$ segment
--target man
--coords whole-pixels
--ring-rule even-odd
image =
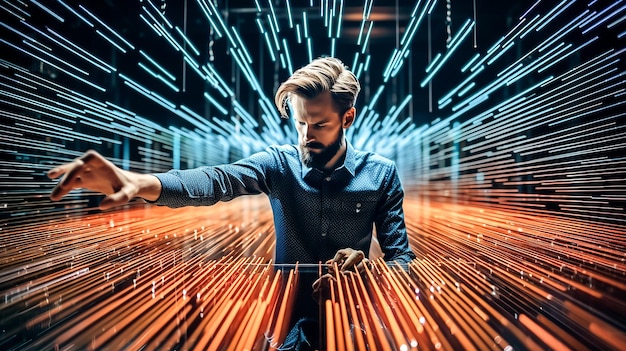
[[[276,236],[275,263],[316,262],[337,262],[343,271],[366,263],[372,236],[372,225],[375,224],[377,235],[385,260],[406,263],[415,257],[408,244],[402,207],[403,193],[395,165],[390,161],[375,154],[357,151],[346,140],[343,132],[353,124],[356,113],[354,105],[360,89],[359,81],[338,59],[326,57],[317,59],[298,70],[280,86],[276,94],[275,102],[283,117],[288,117],[288,102],[292,107],[298,134],[298,145],[274,146],[232,164],[149,175],[135,173],[120,169],[93,150],[71,162],[57,167],[47,172],[50,179],[65,175],[52,191],[51,200],[58,200],[74,188],[85,188],[106,194],[100,205],[101,210],[122,205],[136,197],[161,205],[172,207],[212,205],[219,201],[228,201],[238,196],[264,193],[269,196],[274,216]]]
[[[101,210],[124,204],[137,196],[150,202],[171,207],[212,205],[219,201],[228,201],[238,196],[264,193],[269,197],[274,216],[276,238],[275,263],[336,263],[341,271],[362,268],[367,262],[374,224],[385,260],[407,263],[415,257],[409,246],[402,208],[403,192],[394,163],[378,155],[355,150],[345,139],[344,131],[353,124],[356,113],[354,105],[360,88],[357,78],[337,58],[319,58],[297,71],[280,86],[276,94],[275,102],[283,117],[288,117],[287,106],[291,105],[298,134],[298,145],[272,146],[263,151],[231,164],[149,175],[135,173],[120,169],[94,151],[89,151],[74,161],[49,170],[48,177],[53,178],[65,175],[51,193],[52,200],[58,200],[74,188],[84,188],[107,194],[100,205]],[[294,318],[300,318],[280,349],[317,349],[315,343],[317,308],[306,302],[301,289],[298,294]],[[320,294],[333,278],[330,273],[313,282],[314,294]]]

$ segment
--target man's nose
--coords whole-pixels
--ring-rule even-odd
[[[313,140],[314,138],[314,134],[312,128],[307,124],[303,126],[303,134],[305,138],[305,142],[306,140],[308,142]]]

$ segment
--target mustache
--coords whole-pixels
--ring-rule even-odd
[[[319,149],[324,147],[325,146],[321,143],[317,142],[308,142],[310,143],[305,143],[304,146],[312,148],[316,148]]]

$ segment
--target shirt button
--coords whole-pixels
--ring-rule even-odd
[[[327,177],[326,176],[325,181],[329,182],[331,179],[330,175],[329,177]]]
[[[328,234],[326,232],[322,232],[321,235],[323,237],[324,237]]]

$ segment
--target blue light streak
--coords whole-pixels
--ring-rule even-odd
[[[518,80],[532,71],[543,63],[542,61],[546,61],[551,57],[555,56],[555,51],[557,55],[558,54],[562,53],[565,49],[571,47],[571,43],[565,48],[563,41],[561,43],[537,59],[531,64],[523,69],[516,72],[512,70],[506,81],[506,85],[508,86],[512,84]],[[503,78],[507,77],[504,74],[502,77]]]
[[[270,56],[272,62],[276,62],[276,56],[274,52],[274,49],[268,34],[267,32],[264,32],[263,35],[265,39]]]
[[[23,39],[23,43],[38,51],[43,54],[52,59],[56,60],[62,64],[67,66],[71,69],[73,69],[84,75],[88,76],[89,74],[88,72],[75,66],[76,65],[71,65],[66,62],[60,58],[55,56],[44,50],[36,46],[29,41]]]
[[[504,37],[501,37],[487,52],[487,54],[471,68],[470,67],[470,71],[473,71],[484,64],[500,46],[500,43],[503,41]]]
[[[360,62],[358,65],[358,66],[356,70],[355,77],[356,75],[357,79],[361,79],[360,78],[363,68],[363,62]]]
[[[159,64],[153,59],[144,51],[140,49],[139,52],[140,54],[156,67],[171,80],[174,81],[176,80],[176,77],[172,74],[167,71],[163,66]]]
[[[211,27],[216,33],[219,39],[223,36],[219,28],[212,18],[212,12],[210,8],[201,0],[196,0],[206,17],[209,22]]]
[[[212,97],[206,92],[203,95],[210,103],[220,111],[223,115],[227,115],[228,114],[228,110],[221,105]]]
[[[194,60],[185,52],[182,52],[185,54],[183,58],[189,65],[198,75],[200,78],[205,79],[205,76],[201,70],[199,64]]]
[[[233,109],[246,121],[251,124],[255,127],[259,126],[258,122],[249,114],[237,100],[233,100]]]
[[[294,72],[293,67],[292,65],[290,52],[288,46],[287,41],[284,37],[282,40],[282,41],[285,54],[287,60],[287,64],[288,70],[290,74]]]
[[[477,53],[461,68],[461,72],[465,72],[468,68],[470,66],[480,57],[480,53]]]
[[[550,57],[550,63],[546,66],[538,70],[538,73],[541,73],[550,67],[557,63],[566,58],[575,52],[583,48],[593,42],[599,38],[600,37],[596,36],[579,46],[575,49],[564,55],[555,55],[553,56],[558,56],[553,60]],[[573,45],[569,44],[565,49],[567,49]]]
[[[487,65],[490,65],[494,62],[510,49],[512,47],[515,45],[515,42],[510,42],[507,46],[503,47],[498,54],[491,58],[491,59],[487,61]]]
[[[437,1],[438,0],[429,0],[429,3],[426,4],[417,19],[412,16],[411,21],[416,21],[414,25],[412,26],[410,32],[406,31],[401,41],[402,42],[401,47],[402,47],[399,51],[396,47],[383,73],[383,78],[384,82],[387,82],[391,75],[398,72],[402,66],[403,62],[402,59],[407,57],[407,53],[410,49],[409,48],[416,32],[423,19],[426,14],[430,1],[432,1],[430,8],[434,7]],[[415,14],[419,3],[418,1],[412,14]]]
[[[268,2],[270,9],[271,17],[271,21],[273,21],[269,23],[273,23],[273,26],[276,32],[279,33],[280,31],[279,23],[278,23],[274,9],[273,5],[271,0]]]
[[[434,65],[441,59],[442,55],[441,53],[437,53],[433,59],[431,61],[426,67],[425,70],[427,73],[431,71]]]
[[[4,39],[0,38],[0,42],[1,42],[39,60],[52,66],[78,80],[82,82],[103,92],[107,91],[106,89],[84,79],[46,60],[32,53],[4,40]]]
[[[220,129],[209,120],[183,105],[180,105],[180,109],[186,113],[181,113],[180,116],[198,128],[205,132],[210,133],[213,131],[217,131]]]
[[[578,27],[582,28],[595,19],[595,15],[598,13],[596,11],[592,11],[594,12],[590,13],[586,20]]]
[[[371,100],[369,104],[368,103],[369,108],[373,108],[384,90],[385,86],[386,85],[384,85],[379,86],[379,87],[374,95]]]
[[[311,60],[312,62],[313,58],[312,39],[309,36],[307,39],[307,46],[308,58],[310,62]]]
[[[128,83],[129,86],[133,87],[133,89],[137,90],[141,90],[143,93],[148,94],[149,94],[149,90],[145,88],[138,83],[136,82],[132,79],[124,74],[120,72],[118,72],[119,77],[121,77],[124,81]]]
[[[561,9],[559,10],[560,7],[564,5],[567,0],[564,0],[560,3],[549,12],[546,15],[541,22],[542,22],[536,29],[536,31],[540,31],[542,29],[566,9],[570,6],[575,2],[575,0],[571,1]]]
[[[19,11],[23,16],[31,18],[29,17],[31,17],[30,13],[27,12],[21,8],[16,5],[12,3],[7,0],[3,0],[4,3],[10,6],[15,10]],[[18,15],[17,15],[14,13],[3,7],[5,9],[9,12],[10,12],[15,16],[19,18],[20,20],[24,20],[25,19]],[[22,5],[24,5],[23,2]]]
[[[607,28],[611,29],[612,28],[618,24],[622,22],[626,19],[626,15],[612,22],[607,25]]]
[[[257,24],[260,33],[263,34],[265,33],[265,30],[263,26],[262,21],[260,17],[257,17],[255,20],[255,21]]]
[[[432,70],[420,84],[421,87],[423,87],[431,81],[434,76],[442,67],[445,62],[449,59],[459,46],[460,43],[467,37],[474,25],[474,21],[468,20],[471,24],[464,27],[464,31],[458,33],[452,41],[456,43],[448,50],[444,56],[435,66]]]
[[[63,18],[55,13],[51,10],[37,1],[35,0],[31,0],[32,3],[36,5],[47,13],[49,14],[56,19],[61,22],[65,22]]]
[[[442,104],[442,102],[449,99],[455,94],[469,82],[475,78],[478,74],[484,70],[485,66],[483,64],[481,67],[472,73],[459,84],[449,92],[440,99],[438,100],[438,104]]]
[[[76,11],[66,4],[61,0],[57,0],[58,2],[84,22],[88,25],[93,28],[94,26],[94,24],[89,21]]]
[[[358,37],[357,38],[357,45],[361,45],[361,41],[362,39],[365,26],[365,21],[364,19],[361,23]]]
[[[302,43],[302,37],[300,28],[300,24],[298,23],[296,23],[296,31],[297,43],[300,44]]]
[[[206,66],[209,71],[211,71],[213,77],[219,81],[221,86],[228,94],[228,96],[233,97],[235,96],[235,94],[226,83],[220,74],[216,71],[214,66],[207,63]],[[223,96],[226,97],[226,95]]]
[[[268,22],[270,26],[270,33],[272,37],[273,41],[274,44],[277,52],[280,51],[280,45],[278,39],[278,33],[276,28],[274,28],[273,23],[271,19],[269,14],[268,13],[267,18]]]
[[[459,91],[458,96],[461,97],[463,96],[477,84],[475,82],[471,82],[468,86],[463,89]]]
[[[25,17],[19,15],[7,8],[1,5],[0,4],[0,9],[1,9],[9,13],[17,18],[22,21],[24,21],[26,20]]]
[[[588,10],[584,12],[565,25],[558,31],[553,34],[538,46],[538,52],[541,52],[551,46],[556,42],[572,31],[576,29],[579,24],[574,22],[581,21],[585,21],[580,19],[587,14]]]
[[[108,65],[82,49],[66,39],[59,35],[48,27],[48,31],[64,41],[67,45],[51,37],[47,34],[34,27],[26,22],[20,22],[23,24],[53,42],[77,56],[100,69],[108,73],[115,70],[112,66]],[[2,24],[3,26],[8,27],[3,22]],[[82,53],[78,52],[77,50],[84,52]],[[74,48],[67,46],[72,45]],[[14,30],[10,26],[9,29]],[[87,58],[85,55],[91,56]],[[95,62],[95,60],[99,62]]]
[[[395,120],[403,110],[406,106],[412,99],[412,95],[410,94],[408,94],[403,100],[398,107],[392,114],[391,110],[389,113],[391,120]]]
[[[242,40],[239,35],[239,34],[234,26],[231,27],[231,28],[239,45],[242,50],[245,57],[248,62],[251,63],[253,62],[251,56],[248,51]]]
[[[361,54],[364,54],[367,47],[370,35],[372,30],[373,24],[370,20],[368,30],[366,35],[365,38],[363,45],[362,44]]]
[[[365,0],[366,3],[364,7],[364,17],[365,19],[369,19],[369,17],[371,14],[371,12],[373,4],[373,0]]]
[[[211,1],[207,1],[210,8],[214,14],[225,33],[231,43],[235,43],[229,32],[226,26],[223,21],[222,17],[219,12]]]
[[[181,30],[178,26],[175,26],[175,29],[183,39],[191,48],[197,57],[198,55],[199,57],[200,53],[198,50],[189,39]]]
[[[126,50],[109,38],[103,33],[99,30],[96,30],[96,33],[106,40],[123,53],[126,53]]]
[[[626,9],[626,6],[622,6],[622,7],[608,15],[598,21],[592,26],[583,31],[582,34],[586,34],[592,30],[596,28],[613,17],[614,16],[625,9]],[[617,2],[612,5],[608,7],[597,15],[596,16],[595,18],[600,17],[614,6],[615,6],[620,2]]]
[[[464,22],[464,23],[461,28],[457,33],[450,41],[447,45],[446,43],[447,48],[449,49],[456,46],[460,44],[460,42],[464,39],[463,35],[458,33],[462,33],[466,31],[469,32],[471,29],[475,24],[472,20],[468,19]]]
[[[530,12],[533,9],[542,1],[540,0],[539,0],[531,6],[528,10],[519,17],[519,21],[520,20],[526,17]]]
[[[140,14],[139,17],[156,33],[158,37],[163,37],[159,29],[156,28],[156,25],[155,25],[148,20],[143,14]]]
[[[308,23],[307,12],[303,10],[302,15],[304,31],[304,37],[307,38],[309,37],[308,30]]]
[[[294,27],[293,18],[291,10],[291,6],[290,5],[289,0],[285,0],[286,2],[286,6],[288,17],[289,28],[293,28]]]
[[[81,5],[79,5],[80,8],[88,14],[95,20],[119,39],[130,48],[134,51],[135,47],[120,35],[114,30],[98,18],[87,9]]]
[[[523,39],[527,34],[532,32],[535,27],[541,23],[537,20],[540,18],[540,15],[536,15],[533,19],[528,22],[525,27],[521,30],[519,35],[519,39]]]
[[[355,54],[352,66],[350,66],[354,69],[356,69],[356,68],[358,64],[359,54],[360,56],[359,52],[355,52]]]
[[[139,62],[138,65],[147,72],[154,77],[158,79],[164,83],[175,92],[179,92],[180,90],[170,82],[167,80],[162,76],[151,70],[141,62]]]
[[[173,29],[174,27],[170,22],[163,14],[161,10],[157,8],[155,4],[151,1],[147,1],[147,3],[151,6],[154,11],[170,29]],[[159,22],[157,21],[156,21],[154,22]]]
[[[344,0],[341,0],[340,3],[337,27],[335,38],[340,38],[341,31],[343,19],[344,5]]]

